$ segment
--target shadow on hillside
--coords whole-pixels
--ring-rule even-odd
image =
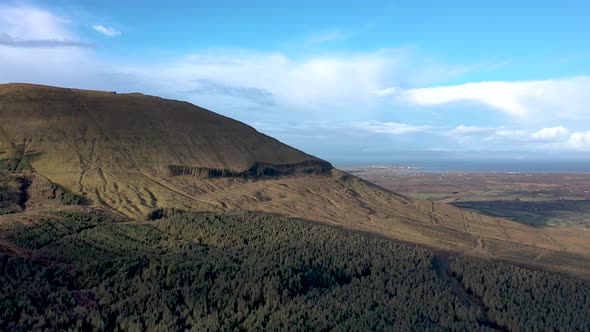
[[[474,210],[483,214],[491,216],[504,218],[535,227],[550,227],[561,223],[566,224],[570,222],[572,217],[590,214],[590,200],[560,200],[542,201],[500,200],[488,201],[467,201],[451,203],[456,207]]]
[[[33,170],[31,163],[39,159],[44,153],[34,150],[25,151],[25,145],[19,145],[10,153],[6,151],[1,151],[0,156],[0,170],[11,172],[29,171]]]

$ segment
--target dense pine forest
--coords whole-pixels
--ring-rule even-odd
[[[60,213],[40,219],[29,225],[13,224],[7,238],[21,248],[24,252],[0,254],[0,330],[126,330],[130,331],[221,330],[440,330],[590,330],[590,284],[558,275],[500,264],[458,257],[448,259],[427,249],[398,243],[389,240],[264,213],[243,213],[223,214],[156,211],[151,216],[152,221],[130,222],[105,215],[74,213]]]

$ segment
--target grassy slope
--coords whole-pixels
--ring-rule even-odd
[[[30,168],[72,191],[86,195],[97,204],[106,205],[128,216],[143,215],[158,203],[177,202],[181,205],[195,204],[182,193],[177,193],[159,184],[158,178],[165,175],[169,165],[180,165],[245,171],[257,162],[275,164],[291,164],[318,159],[281,143],[248,126],[187,103],[136,94],[118,95],[113,93],[75,90],[26,85],[1,85],[0,90],[0,150],[5,153],[0,159],[11,160],[24,160]]]

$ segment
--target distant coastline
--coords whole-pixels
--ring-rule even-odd
[[[543,160],[424,160],[420,161],[405,160],[400,162],[390,161],[375,162],[363,161],[334,161],[334,167],[348,169],[364,167],[388,167],[398,171],[442,172],[481,172],[504,173],[549,173],[590,172],[590,161],[580,160],[570,160],[566,161],[550,160],[551,161]]]

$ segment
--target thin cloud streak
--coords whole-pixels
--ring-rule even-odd
[[[24,39],[17,39],[5,33],[0,33],[0,45],[9,47],[22,48],[48,48],[71,47],[75,47],[90,48],[95,46],[90,43],[83,42],[70,40],[46,39],[32,39],[28,40]]]
[[[464,135],[468,136],[473,135],[478,135],[489,134],[497,131],[497,128],[482,127],[476,126],[466,126],[462,124],[461,124],[450,132],[453,135]]]
[[[431,126],[423,125],[412,125],[403,123],[391,122],[367,121],[369,122],[362,122],[356,123],[351,126],[353,128],[362,130],[373,133],[387,134],[398,135],[404,135],[408,134],[424,132],[433,128]]]

